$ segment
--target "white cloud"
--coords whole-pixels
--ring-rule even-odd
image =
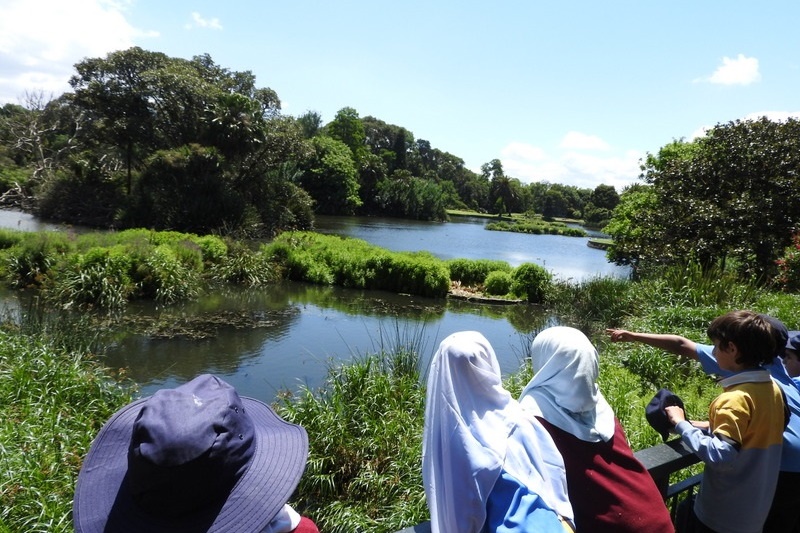
[[[191,22],[186,24],[185,27],[188,31],[194,28],[207,28],[217,30],[222,30],[223,28],[218,18],[214,17],[209,19],[203,17],[200,13],[196,12],[191,12]]]
[[[10,102],[20,103],[25,93],[41,91],[47,95],[57,96],[69,90],[68,79],[74,72],[74,64],[87,57],[101,57],[112,51],[128,48],[134,44],[134,37],[147,35],[128,24],[125,15],[129,1],[91,0],[6,0],[4,4],[0,21],[0,105]]]
[[[528,144],[517,142],[512,142],[503,149],[502,152],[503,157],[518,159],[522,160],[539,161],[545,160],[548,157],[543,149]]]
[[[570,131],[565,135],[560,144],[559,147],[564,149],[587,150],[609,150],[609,145],[599,137],[574,131]]]
[[[548,152],[543,148],[520,142],[512,142],[501,150],[501,159],[506,175],[516,178],[525,183],[542,181],[593,189],[600,184],[613,185],[620,193],[624,187],[637,182],[640,171],[639,162],[644,154],[632,150],[621,153],[614,153],[610,146],[600,138],[571,131],[554,151]],[[597,150],[607,151],[607,155],[595,155]]]
[[[722,63],[706,81],[714,84],[729,85],[748,85],[760,81],[761,77],[759,70],[759,62],[757,58],[750,58],[739,53],[735,60],[728,57],[722,57]]]

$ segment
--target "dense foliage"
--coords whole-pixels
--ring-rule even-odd
[[[19,321],[5,321],[0,330],[0,459],[0,532],[33,532],[66,533],[74,531],[71,519],[72,502],[75,484],[82,461],[93,438],[112,413],[131,399],[132,388],[120,386],[120,376],[112,376],[92,354],[95,331],[88,322],[64,317],[57,319],[47,318],[37,313],[29,313]]]
[[[593,190],[547,183],[525,184],[505,174],[499,159],[485,164],[479,173],[467,169],[462,158],[438,149],[406,129],[371,116],[361,117],[353,107],[343,107],[326,125],[318,113],[309,111],[297,117],[281,115],[279,96],[271,89],[258,87],[251,71],[229,71],[204,54],[187,60],[135,47],[79,62],[70,83],[74,90],[48,102],[39,94],[29,94],[23,106],[8,104],[0,108],[0,194],[7,193],[3,204],[15,203],[51,219],[78,224],[122,228],[137,227],[240,236],[271,236],[285,229],[311,229],[314,213],[376,215],[443,221],[450,207],[491,213],[534,212],[550,217],[586,218],[591,224],[602,225],[617,201],[613,187],[602,185]]]
[[[730,263],[744,275],[766,282],[777,274],[777,261],[791,241],[800,223],[800,212],[792,207],[800,202],[800,121],[793,119],[777,123],[762,117],[758,120],[737,121],[714,127],[704,136],[691,142],[675,141],[647,158],[642,176],[647,185],[633,187],[623,192],[619,206],[606,230],[615,239],[608,256],[619,264],[629,264],[638,269],[694,261],[706,269],[716,266],[724,267]]]

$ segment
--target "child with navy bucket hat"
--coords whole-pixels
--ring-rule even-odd
[[[135,401],[121,409],[108,420],[93,442],[78,477],[73,507],[73,521],[77,533],[112,532],[157,532],[318,533],[316,525],[306,517],[302,517],[287,504],[305,469],[308,451],[308,437],[303,427],[283,421],[267,404],[252,398],[240,397],[233,387],[216,376],[205,374],[173,389],[162,389],[149,397]]]

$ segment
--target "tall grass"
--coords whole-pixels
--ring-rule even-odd
[[[333,533],[373,532],[392,532],[427,519],[428,514],[422,484],[420,464],[425,392],[421,383],[420,358],[420,335],[404,339],[399,336],[382,339],[396,343],[373,354],[359,357],[347,364],[329,367],[325,383],[319,390],[303,389],[295,396],[285,394],[277,409],[285,419],[304,426],[309,434],[310,452],[307,467],[296,492],[298,500],[294,504],[314,519],[322,531]]]
[[[484,283],[489,273],[496,271],[505,272],[509,273],[513,270],[510,264],[504,261],[497,260],[456,258],[446,261],[450,272],[450,280],[459,282],[463,285],[472,286]]]
[[[71,506],[75,482],[83,458],[92,440],[104,422],[117,409],[130,400],[130,390],[120,387],[84,348],[91,345],[94,334],[81,327],[81,320],[65,322],[40,315],[32,315],[17,326],[15,321],[7,321],[0,329],[0,531],[60,533],[72,531]],[[40,332],[30,337],[23,332],[36,330]]]

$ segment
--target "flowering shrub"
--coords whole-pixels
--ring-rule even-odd
[[[777,262],[779,273],[776,279],[778,285],[788,292],[796,292],[800,291],[800,233],[796,233],[793,238],[793,244],[788,247],[784,250],[784,255]]]

